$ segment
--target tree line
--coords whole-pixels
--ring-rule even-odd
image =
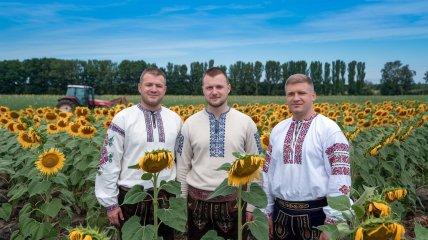
[[[108,60],[68,60],[52,58],[35,58],[23,60],[6,60],[0,61],[0,94],[64,94],[68,84],[80,84],[94,86],[96,94],[136,94],[136,87],[141,73],[145,68],[157,65],[143,60],[124,60],[119,63]],[[307,74],[312,78],[317,93],[323,95],[366,95],[371,93],[371,86],[365,82],[365,62],[352,61],[347,63],[342,60],[327,62],[313,61],[309,63],[305,61],[296,61],[281,62],[269,60],[264,63],[259,61],[253,62],[237,61],[229,66],[219,65],[228,75],[233,89],[231,94],[242,95],[282,95],[285,80],[291,75],[297,73]],[[204,71],[209,68],[215,66],[214,59],[207,62],[193,62],[189,65],[168,63],[163,69],[167,76],[168,94],[179,95],[201,95],[201,81]],[[404,94],[408,89],[408,81],[401,81],[403,74],[411,78],[410,87],[415,73],[406,66],[402,66],[401,62],[397,61],[386,64],[394,70],[386,70],[382,70],[382,76],[385,80],[385,91],[381,89],[382,94],[389,94],[389,89],[398,89],[396,94]],[[397,88],[392,88],[386,84],[401,85]],[[410,71],[398,70],[404,68]]]

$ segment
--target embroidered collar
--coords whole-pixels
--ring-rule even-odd
[[[301,120],[297,120],[293,118],[292,119],[293,122],[306,122],[311,121],[319,114],[315,112],[314,114],[313,114],[309,117],[305,119]]]
[[[144,108],[141,104],[140,102],[138,105],[137,103],[138,108],[142,111],[145,112],[154,113],[152,114],[157,114],[161,112],[162,110],[162,106],[160,109],[156,110],[155,111]]]
[[[220,119],[224,116],[230,111],[231,107],[228,107],[227,111],[224,112],[220,114],[219,120]],[[210,112],[209,112],[207,108],[205,108],[205,111],[207,114],[215,119],[216,119],[214,114]]]

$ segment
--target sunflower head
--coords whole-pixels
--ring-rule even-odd
[[[407,196],[407,190],[403,188],[394,188],[389,190],[384,193],[384,198],[385,196],[386,201],[391,202],[398,200],[400,200]]]
[[[30,130],[31,131],[23,131],[19,133],[18,138],[18,142],[20,143],[21,147],[25,149],[34,147],[39,146],[40,142],[40,138],[35,132]]]
[[[75,111],[75,115],[79,117],[84,116],[82,117],[86,117],[89,113],[90,112],[89,108],[85,107],[76,107]]]
[[[48,124],[47,126],[47,130],[48,134],[55,134],[59,132],[59,129],[57,125],[55,124]]]
[[[78,229],[76,229],[72,230],[69,234],[69,239],[72,240],[81,240],[83,239],[83,235],[82,231]]]
[[[254,179],[258,179],[260,174],[260,170],[263,165],[265,160],[262,156],[256,155],[249,155],[233,154],[238,157],[232,164],[228,172],[228,184],[232,186],[240,186],[244,185],[248,183]]]
[[[370,215],[372,215],[376,217],[385,217],[389,216],[391,212],[391,208],[390,207],[386,202],[380,201],[370,201],[372,202],[368,202],[366,206],[366,212]]]
[[[83,138],[91,138],[95,135],[96,131],[97,131],[95,127],[91,126],[83,126],[79,128],[79,136]]]
[[[65,157],[63,153],[58,150],[54,148],[52,148],[48,150],[39,155],[38,159],[35,164],[37,168],[42,174],[47,175],[53,175],[55,174],[63,168],[64,164]]]
[[[167,150],[161,149],[157,150],[155,150],[150,152],[146,152],[144,156],[140,159],[138,164],[139,168],[145,171],[145,172],[154,173],[160,172],[162,170],[166,168],[172,168],[173,166],[173,156],[171,152]]]
[[[86,236],[82,239],[85,240],[92,240],[92,236],[90,235],[84,235]]]
[[[80,136],[79,135],[79,134],[81,126],[79,123],[75,122],[76,123],[70,123],[67,128],[67,130],[68,134],[74,137]]]
[[[261,141],[262,147],[265,151],[268,148],[269,144],[269,133],[265,132],[264,132],[261,137]]]
[[[69,124],[67,120],[66,119],[63,119],[59,120],[56,124],[57,128],[61,131],[62,131],[66,130]]]
[[[46,120],[51,121],[56,121],[58,119],[58,115],[54,112],[46,112],[44,117],[45,117]]]

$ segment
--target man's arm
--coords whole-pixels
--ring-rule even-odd
[[[341,131],[337,131],[326,139],[326,147],[323,153],[323,157],[325,162],[325,166],[329,177],[327,193],[327,196],[331,197],[336,196],[345,195],[349,196],[351,188],[351,173],[349,151],[349,143],[344,135]],[[328,206],[323,208],[326,215],[325,224],[334,223],[342,218],[340,211],[335,210]]]
[[[112,224],[119,225],[119,218],[123,219],[122,213],[118,201],[118,187],[117,183],[121,169],[121,165],[124,149],[124,144],[125,133],[123,125],[124,125],[119,116],[118,116],[113,119],[107,131],[101,152],[101,155],[98,170],[95,181],[95,194],[100,204],[106,208],[109,219]]]
[[[187,198],[188,188],[187,180],[186,179],[187,175],[191,168],[191,160],[193,157],[193,151],[190,142],[190,138],[187,126],[185,122],[177,138],[176,145],[177,170],[177,180],[181,183],[181,187],[182,197]]]

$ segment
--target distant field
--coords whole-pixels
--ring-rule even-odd
[[[19,109],[31,106],[34,107],[55,106],[60,95],[0,95],[0,105],[8,106],[12,109]],[[369,100],[375,103],[389,100],[393,101],[414,100],[427,103],[428,101],[428,95],[407,95],[403,96],[319,96],[316,102],[340,103],[344,102],[359,103]],[[231,95],[229,98],[229,103],[232,104],[236,103],[243,105],[253,103],[259,103],[263,104],[272,103],[284,103],[284,96],[235,96]],[[164,104],[167,106],[180,105],[203,104],[205,102],[202,96],[174,95],[167,95],[164,100]],[[139,95],[130,95],[126,96],[131,102],[135,103],[139,102]],[[119,97],[118,95],[103,95],[96,98],[107,100],[113,99]]]

